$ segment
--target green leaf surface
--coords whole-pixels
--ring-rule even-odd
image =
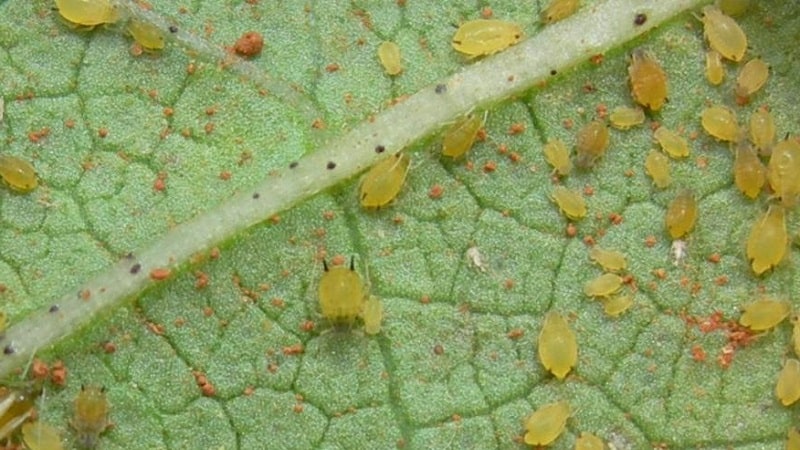
[[[752,223],[766,209],[767,193],[754,202],[741,195],[731,180],[732,153],[701,130],[699,112],[712,102],[732,106],[743,125],[752,110],[767,104],[775,116],[780,136],[798,133],[796,55],[800,26],[797,4],[791,0],[759,2],[739,21],[749,38],[749,54],[763,57],[771,66],[770,80],[747,106],[736,105],[733,94],[738,65],[726,64],[726,82],[712,88],[702,74],[706,46],[700,22],[688,12],[606,53],[600,62],[584,61],[498,104],[476,94],[448,99],[439,118],[406,116],[427,138],[411,143],[412,166],[402,193],[390,207],[364,212],[357,201],[357,176],[313,196],[311,184],[339,176],[321,167],[328,155],[317,150],[376,121],[390,151],[414,135],[399,122],[383,123],[379,113],[470,65],[477,72],[500,60],[515,74],[514,59],[464,60],[449,44],[456,25],[490,9],[494,17],[517,21],[533,39],[548,31],[538,20],[541,2],[272,2],[152,2],[152,10],[135,14],[162,27],[179,27],[161,53],[134,56],[123,24],[87,30],[69,28],[48,1],[0,1],[0,94],[5,102],[1,151],[32,161],[42,186],[29,195],[0,190],[0,301],[19,343],[47,342],[59,332],[70,336],[36,355],[46,361],[63,360],[69,372],[65,387],[48,385],[38,407],[40,417],[63,432],[67,446],[73,447],[72,401],[83,383],[107,387],[114,427],[102,435],[100,448],[299,448],[522,448],[523,419],[543,404],[566,398],[574,413],[553,448],[570,449],[581,432],[593,432],[617,448],[783,448],[787,428],[798,425],[796,414],[774,399],[774,383],[783,359],[791,354],[788,322],[737,350],[728,369],[718,361],[730,339],[724,328],[705,333],[698,324],[719,310],[727,321],[738,319],[740,306],[761,293],[790,298],[797,289],[794,245],[783,263],[759,279],[752,274],[743,249]],[[574,172],[561,183],[586,193],[589,214],[569,237],[568,223],[548,197],[554,182],[541,150],[546,141],[558,137],[573,146],[577,130],[605,109],[632,104],[627,79],[628,52],[639,45],[655,53],[670,77],[669,103],[642,126],[626,131],[611,130],[611,148],[592,171]],[[351,257],[386,307],[382,333],[331,332],[316,303],[322,258]],[[619,318],[606,317],[599,302],[584,297],[583,284],[603,272],[588,259],[587,241],[625,251],[636,287],[634,307]],[[536,341],[545,312],[554,309],[566,314],[579,340],[579,364],[563,382],[549,375],[538,361]],[[672,163],[674,184],[660,192],[644,173],[643,158],[654,145],[650,125],[657,121],[691,138],[692,156]],[[488,108],[487,135],[462,161],[441,160],[438,132],[457,111]],[[699,200],[699,221],[687,240],[687,257],[675,264],[662,220],[667,204],[682,187],[692,189]],[[251,197],[255,190],[264,201],[297,195],[303,202],[218,243],[227,220],[247,225],[251,216],[232,199]],[[145,290],[154,255],[171,255],[173,247],[152,244],[188,222],[200,224],[175,241],[199,243],[202,253],[168,262],[170,277]],[[223,51],[250,29],[264,34],[265,50],[248,63]],[[383,39],[401,46],[405,71],[395,78],[384,74],[375,52]],[[354,172],[380,156],[353,162],[372,141],[365,139],[335,160]],[[605,16],[600,3],[585,2],[580,11],[600,24],[635,15],[633,10]],[[605,37],[573,33],[552,37],[552,50],[576,41],[591,49]],[[140,260],[143,272],[97,287],[86,282],[115,268],[126,274]],[[99,303],[126,289],[136,293],[131,302]],[[196,381],[204,376],[215,387],[206,397]],[[477,267],[466,253],[474,246],[486,267]],[[89,327],[71,326],[72,315],[92,319]],[[799,229],[795,212],[788,214],[791,237]],[[458,76],[448,79],[449,93],[458,92]],[[299,159],[303,163],[295,172],[284,168]],[[707,353],[703,361],[692,356],[698,347]],[[320,162],[319,169],[305,169],[305,161]]]

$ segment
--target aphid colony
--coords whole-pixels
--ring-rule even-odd
[[[165,47],[165,37],[161,30],[154,25],[134,18],[129,18],[116,2],[109,0],[55,0],[56,9],[67,24],[76,28],[93,28],[99,25],[111,25],[120,24],[142,49],[150,51],[160,50]]]

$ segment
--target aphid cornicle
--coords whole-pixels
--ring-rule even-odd
[[[38,185],[38,183],[35,170],[31,164],[22,159],[12,155],[0,154],[0,176],[8,187],[17,192],[24,193],[34,190]]]
[[[645,169],[647,173],[652,179],[655,186],[661,189],[668,187],[672,182],[669,157],[656,150],[651,150],[645,158]]]
[[[471,114],[466,117],[458,121],[447,130],[444,135],[442,147],[442,155],[456,159],[467,153],[472,147],[479,131],[484,124],[486,115],[482,117],[476,114]]]
[[[584,294],[590,297],[606,297],[614,294],[620,290],[624,280],[618,275],[611,273],[605,273],[585,283],[584,288]]]
[[[604,122],[600,120],[593,120],[585,125],[578,131],[576,147],[576,166],[586,169],[592,167],[599,158],[603,156],[608,147],[610,137],[608,128]]]
[[[751,141],[763,156],[771,153],[771,149],[774,143],[776,134],[776,128],[772,114],[767,110],[760,108],[751,114],[749,121],[749,133]]]
[[[661,125],[654,133],[654,138],[660,145],[665,152],[671,157],[676,159],[688,157],[690,153],[689,145],[685,138],[679,135],[675,132]]]
[[[354,258],[352,258],[349,267],[339,266],[329,267],[323,259],[324,272],[319,282],[318,295],[322,315],[335,327],[350,327],[362,312],[367,294],[367,290],[361,277],[355,269]]]
[[[74,401],[74,415],[70,423],[76,432],[76,437],[78,445],[83,448],[96,448],[100,435],[109,427],[110,423],[108,419],[109,408],[109,403],[106,397],[105,388],[100,388],[89,386],[82,386],[80,391]]]
[[[656,60],[654,56],[643,49],[638,48],[633,51],[630,64],[628,70],[631,87],[632,96],[637,103],[654,111],[659,111],[667,99],[668,93],[667,76],[660,63]]]
[[[756,198],[759,194],[766,181],[766,169],[761,161],[755,152],[745,140],[742,140],[736,144],[736,154],[733,168],[734,174],[734,180],[737,187],[744,195],[750,198]]]
[[[574,450],[605,450],[605,444],[602,439],[595,435],[591,433],[583,432],[577,440],[576,439]]]
[[[454,49],[470,58],[494,54],[518,43],[523,38],[523,32],[518,24],[500,20],[473,20],[464,23],[459,27],[452,39],[452,45]]]
[[[704,25],[704,33],[709,43],[710,47],[718,52],[727,59],[734,61],[741,61],[747,49],[747,39],[745,34],[734,19],[726,15],[715,6],[710,5],[703,8],[703,16],[701,19]]]
[[[770,299],[765,297],[749,303],[743,307],[743,311],[739,321],[740,324],[749,328],[753,331],[765,331],[774,328],[784,320],[790,314],[792,305],[787,301]]]
[[[640,108],[636,107],[617,107],[609,114],[609,122],[612,127],[621,130],[626,130],[634,126],[644,123],[645,119],[644,111]]]
[[[668,232],[673,239],[681,238],[692,230],[696,222],[698,209],[696,200],[693,194],[687,190],[683,190],[671,201],[667,209],[665,217],[665,224]]]
[[[786,360],[778,376],[775,391],[776,396],[784,406],[789,406],[795,403],[800,397],[800,361],[793,358]]]
[[[399,152],[374,165],[366,174],[362,180],[360,187],[360,201],[362,206],[366,208],[379,208],[385,206],[395,199],[402,189],[410,164],[410,156],[404,153]]]
[[[701,112],[701,124],[706,132],[713,137],[723,141],[734,142],[739,138],[740,134],[736,117],[733,111],[726,107],[717,105],[706,108]]]
[[[147,50],[162,50],[165,46],[165,39],[160,29],[159,29],[154,25],[140,20],[132,19],[127,26],[127,30],[137,43],[143,48]]]
[[[789,237],[786,228],[785,211],[783,206],[772,204],[764,215],[755,221],[748,237],[746,249],[747,258],[751,263],[751,268],[756,275],[760,275],[780,263],[786,254]]]
[[[6,439],[20,426],[31,417],[35,404],[35,400],[41,392],[38,386],[31,385],[19,390],[2,387],[0,391],[0,440]]]
[[[28,422],[21,427],[22,438],[28,450],[59,450],[63,449],[62,441],[60,433],[53,427],[40,421]]]
[[[526,432],[524,436],[524,442],[529,445],[545,446],[555,441],[563,432],[566,426],[566,423],[571,413],[571,409],[567,401],[560,401],[544,405],[529,416],[525,421],[525,426]]]
[[[564,19],[575,13],[579,6],[579,0],[551,0],[546,9],[541,12],[540,17],[545,24],[556,22]]]
[[[105,23],[113,23],[119,20],[119,13],[116,6],[109,0],[56,0],[55,3],[60,15],[67,21],[75,25],[91,27]]]
[[[621,252],[617,250],[610,250],[604,249],[598,246],[594,246],[589,251],[589,256],[593,261],[601,266],[605,270],[615,272],[625,270],[627,267],[627,263],[625,255]]]
[[[564,142],[559,139],[550,139],[544,147],[543,152],[546,160],[554,169],[554,173],[556,173],[560,176],[567,176],[571,171],[573,166],[570,157],[569,151]]]
[[[558,379],[562,381],[577,363],[578,353],[576,334],[570,329],[569,325],[562,315],[555,311],[549,311],[545,317],[538,339],[538,353],[541,364]]]
[[[585,201],[580,193],[571,190],[562,186],[556,186],[551,194],[551,200],[555,202],[561,211],[568,219],[575,220],[579,220],[586,216],[587,210]]]
[[[722,83],[724,79],[725,73],[724,67],[722,61],[721,56],[716,50],[708,50],[706,54],[706,60],[705,75],[707,80],[713,85],[718,85]]]
[[[794,139],[788,138],[777,143],[773,148],[767,167],[767,178],[776,197],[780,198],[783,205],[789,207],[794,206],[800,193],[800,142]]]
[[[400,46],[395,43],[390,41],[384,41],[379,46],[377,52],[379,60],[387,74],[393,76],[400,74],[403,70]]]

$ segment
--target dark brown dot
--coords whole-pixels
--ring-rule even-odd
[[[252,196],[253,199],[257,199],[260,198],[260,194],[258,193],[253,193]]]
[[[639,13],[635,15],[634,23],[636,26],[640,26],[647,22],[647,15],[643,13]]]
[[[375,150],[375,152],[379,154],[384,152],[385,151],[385,147],[382,145],[377,145],[374,150]]]
[[[15,353],[15,351],[11,344],[10,344],[6,346],[5,346],[3,351],[5,355],[10,355]]]
[[[130,271],[131,274],[136,274],[140,271],[141,267],[141,264],[139,263],[135,263],[135,264],[131,266]]]
[[[447,88],[445,84],[437,84],[435,88],[435,92],[438,94],[442,94],[447,92]]]
[[[550,71],[550,75],[553,76],[557,75],[557,70],[553,69]]]
[[[134,255],[132,252],[130,252],[125,255],[125,258],[131,260],[129,259],[133,259]]]
[[[49,312],[52,313],[58,312],[60,308],[59,309],[59,305],[55,304],[49,308]]]
[[[178,27],[174,25],[170,25],[169,28],[168,28],[171,33],[177,33],[178,31]]]
[[[444,353],[444,349],[442,345],[438,344],[436,344],[433,349],[434,354],[437,355],[441,355]]]
[[[331,170],[335,168],[336,167],[336,163],[332,161],[331,161],[327,163],[326,168],[329,170]]]
[[[298,166],[298,162],[296,161],[289,163],[289,168],[292,169],[296,168]]]

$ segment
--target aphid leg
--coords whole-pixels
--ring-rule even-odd
[[[323,262],[323,267],[325,272],[328,272],[329,270],[327,263],[325,259],[323,259],[322,264]]]

